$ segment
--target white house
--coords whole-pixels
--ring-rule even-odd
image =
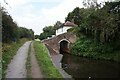
[[[66,22],[62,25],[56,30],[56,36],[67,32],[67,30],[73,27],[78,26],[72,22],[68,21]]]

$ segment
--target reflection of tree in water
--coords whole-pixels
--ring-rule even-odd
[[[72,77],[76,76],[77,78],[76,74],[78,74],[77,71],[79,67],[76,66],[78,66],[76,62],[76,59],[72,59],[71,60],[72,56],[68,54],[63,54],[63,57],[61,61],[62,65],[62,67],[68,74],[74,76]]]
[[[62,67],[63,69],[68,68],[69,62],[69,58],[68,60],[69,56],[65,54],[64,54],[61,61],[62,65]]]
[[[92,60],[87,58],[83,58],[75,56],[74,56],[67,54],[63,54],[63,57],[61,61],[62,65],[61,65],[63,69],[64,70],[70,75],[74,78],[90,78],[88,77],[94,78],[92,77],[101,78],[114,78],[119,77],[120,74],[119,73],[120,69],[119,71],[119,67],[117,63],[108,61],[96,60]]]

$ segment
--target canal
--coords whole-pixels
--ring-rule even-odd
[[[117,79],[118,80],[118,77],[120,80],[120,63],[109,61],[101,60],[97,60],[86,58],[75,56],[68,54],[64,53],[66,54],[59,54],[54,51],[50,46],[46,45],[47,49],[48,47],[49,53],[50,55],[54,64],[58,69],[65,79],[66,78],[91,78],[91,79],[94,78],[98,78],[96,79],[95,80],[99,79],[98,80],[102,78],[113,78],[109,80],[113,80]]]
[[[61,65],[62,69],[70,75],[73,77],[71,78],[120,78],[120,64],[116,62],[107,61],[103,60],[95,60],[87,58],[80,57],[67,54],[63,54],[63,56],[61,60]]]

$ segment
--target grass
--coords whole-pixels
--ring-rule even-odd
[[[42,42],[38,41],[35,41],[34,44],[36,59],[37,57],[38,63],[39,65],[45,78],[63,78],[61,74],[60,74],[58,70],[53,64],[49,55],[48,54],[48,50],[47,49]]]
[[[120,50],[114,50],[114,45],[103,44],[97,43],[99,44],[94,43],[94,41],[85,37],[82,37],[76,41],[72,46],[71,50],[71,54],[79,56],[91,58],[96,59],[100,59],[113,61],[120,62]]]
[[[31,50],[31,44],[30,44],[28,52],[28,55],[26,64],[27,74],[27,78],[31,78],[31,56],[30,58]]]
[[[28,39],[25,38],[21,39],[15,43],[11,43],[9,44],[3,43],[2,46],[2,76],[4,79],[5,76],[7,67],[10,62],[13,58],[17,51],[27,40]]]

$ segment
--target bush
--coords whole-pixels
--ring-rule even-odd
[[[94,40],[87,38],[83,36],[80,38],[72,45],[71,50],[71,54],[81,56],[92,58],[97,59],[104,59],[109,60],[120,61],[118,58],[119,57],[120,57],[120,56],[118,56],[116,55],[120,55],[116,52],[114,51],[116,51],[114,46],[117,46],[115,44],[109,43],[110,44],[106,43],[107,44],[97,43],[99,44],[94,43]]]

